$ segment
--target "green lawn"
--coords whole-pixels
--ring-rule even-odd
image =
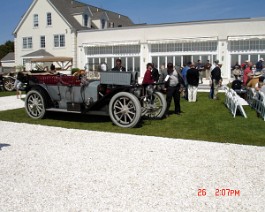
[[[12,92],[8,91],[0,91],[0,97],[9,96],[16,95],[16,91],[10,91]]]
[[[224,94],[220,94],[220,100],[212,100],[208,98],[208,93],[198,93],[198,102],[194,103],[190,103],[182,99],[181,100],[181,106],[183,112],[181,116],[171,115],[166,119],[160,120],[143,120],[137,128],[125,129],[113,125],[109,117],[93,116],[65,113],[56,113],[52,112],[48,113],[45,119],[39,120],[34,120],[28,117],[24,109],[13,110],[0,112],[0,120],[24,123],[38,124],[52,126],[56,126],[68,128],[102,131],[120,133],[166,137],[209,141],[214,142],[231,143],[262,146],[265,146],[264,131],[265,133],[265,122],[260,118],[258,118],[256,112],[248,106],[244,106],[248,118],[245,118],[239,114],[234,118],[224,104]],[[173,103],[172,101],[171,109],[173,110]]]

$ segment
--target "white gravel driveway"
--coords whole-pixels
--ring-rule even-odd
[[[176,139],[96,132],[7,122],[0,121],[0,211],[71,211],[194,211],[265,211],[265,148],[261,147],[214,143]]]

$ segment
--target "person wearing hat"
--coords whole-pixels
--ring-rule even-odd
[[[180,104],[180,97],[181,89],[184,85],[184,82],[181,74],[179,70],[174,69],[173,63],[168,63],[167,65],[167,69],[163,70],[160,77],[160,82],[164,82],[165,83],[166,93],[167,108],[166,109],[165,117],[168,117],[169,115],[169,110],[172,99],[173,98],[174,99],[175,107],[174,112],[176,115],[180,115],[181,111]]]
[[[235,67],[233,71],[233,74],[236,80],[241,76],[241,70],[239,66],[240,65],[235,65]]]
[[[264,60],[265,59],[261,58],[260,59],[256,64],[256,71],[261,71],[263,68],[263,64]]]
[[[264,80],[264,76],[260,76],[259,78],[259,82],[255,85],[255,90],[257,91],[261,90],[262,92],[261,88],[265,85]]]
[[[255,72],[255,74],[252,74],[252,78],[250,80],[247,84],[247,87],[250,88],[255,88],[257,83],[259,82],[259,77],[261,77],[261,73],[259,72]]]

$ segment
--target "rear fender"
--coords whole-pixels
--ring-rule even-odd
[[[31,90],[36,90],[43,94],[44,96],[44,98],[47,108],[51,107],[53,104],[53,102],[48,92],[45,87],[44,87],[40,85],[36,85],[32,86],[26,90],[26,94],[27,93]]]

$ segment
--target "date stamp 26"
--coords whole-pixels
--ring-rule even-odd
[[[222,188],[216,188],[214,192],[214,196],[219,197],[232,196],[237,197],[235,196],[240,196],[241,191],[238,189]],[[203,188],[199,188],[197,194],[197,196],[207,196],[208,192],[207,193],[207,189]]]

